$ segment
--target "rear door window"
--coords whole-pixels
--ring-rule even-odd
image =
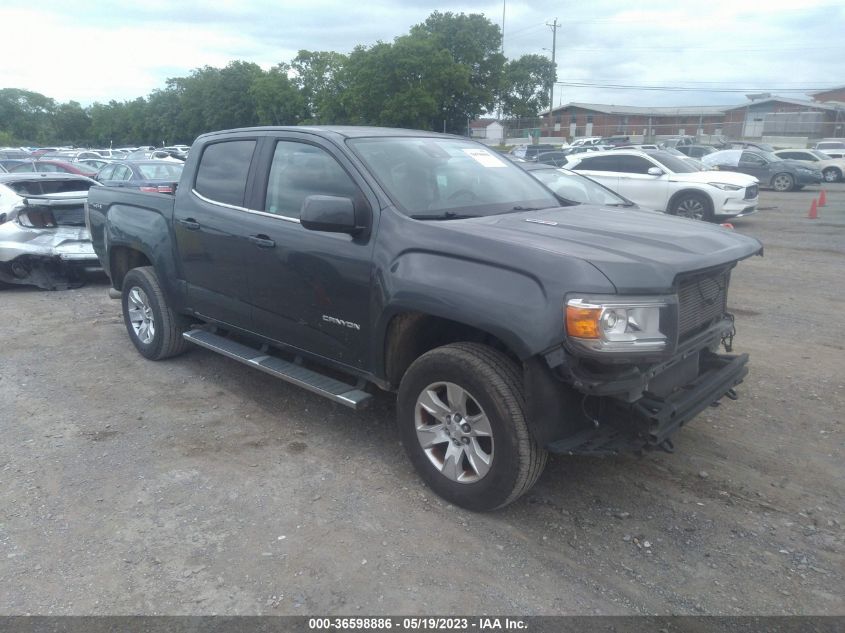
[[[650,168],[656,166],[642,157],[629,155],[622,155],[618,157],[618,171],[626,173],[641,174],[647,174],[649,169]]]
[[[117,165],[106,165],[97,175],[98,180],[111,180],[115,169]]]
[[[113,180],[124,181],[132,179],[132,173],[130,168],[124,165],[118,165],[115,170],[112,178]]]
[[[573,169],[579,171],[597,171],[616,172],[620,171],[618,156],[597,156],[582,159]]]
[[[209,144],[204,149],[198,169],[194,189],[202,196],[215,202],[242,207],[244,203],[244,197],[249,170],[256,144],[256,140],[234,140]]]

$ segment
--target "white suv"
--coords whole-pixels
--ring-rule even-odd
[[[703,220],[711,220],[747,215],[755,211],[758,203],[758,181],[754,177],[734,172],[720,171],[701,171],[681,157],[664,151],[613,150],[569,156],[565,167],[590,177],[636,203],[643,208],[663,211],[671,214]]]

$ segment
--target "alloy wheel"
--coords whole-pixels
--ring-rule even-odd
[[[790,190],[793,185],[793,180],[789,175],[781,174],[776,176],[773,182],[773,188],[777,191],[781,192]]]
[[[418,441],[432,465],[449,480],[460,483],[476,483],[490,471],[494,456],[494,441],[490,421],[478,402],[467,390],[452,382],[438,382],[428,386],[418,396],[415,407],[415,426]]]
[[[705,215],[706,210],[704,205],[698,198],[686,198],[679,203],[677,207],[677,215],[687,218],[701,220]]]
[[[144,344],[148,344],[152,342],[155,336],[155,321],[152,308],[147,295],[142,288],[136,286],[131,288],[127,296],[128,302],[128,316],[134,332],[139,341]]]

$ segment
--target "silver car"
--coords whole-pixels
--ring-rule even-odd
[[[0,284],[15,284],[34,285],[44,289],[64,289],[83,285],[83,269],[101,267],[92,246],[89,232],[85,224],[84,206],[90,187],[100,185],[87,177],[68,174],[29,173],[0,174]]]

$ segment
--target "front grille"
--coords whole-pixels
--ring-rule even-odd
[[[713,273],[707,273],[688,277],[682,280],[679,287],[679,339],[698,333],[720,319],[725,313],[727,309],[727,293],[730,276],[729,269]]]
[[[752,199],[758,196],[758,185],[753,185],[746,188],[744,199]]]

